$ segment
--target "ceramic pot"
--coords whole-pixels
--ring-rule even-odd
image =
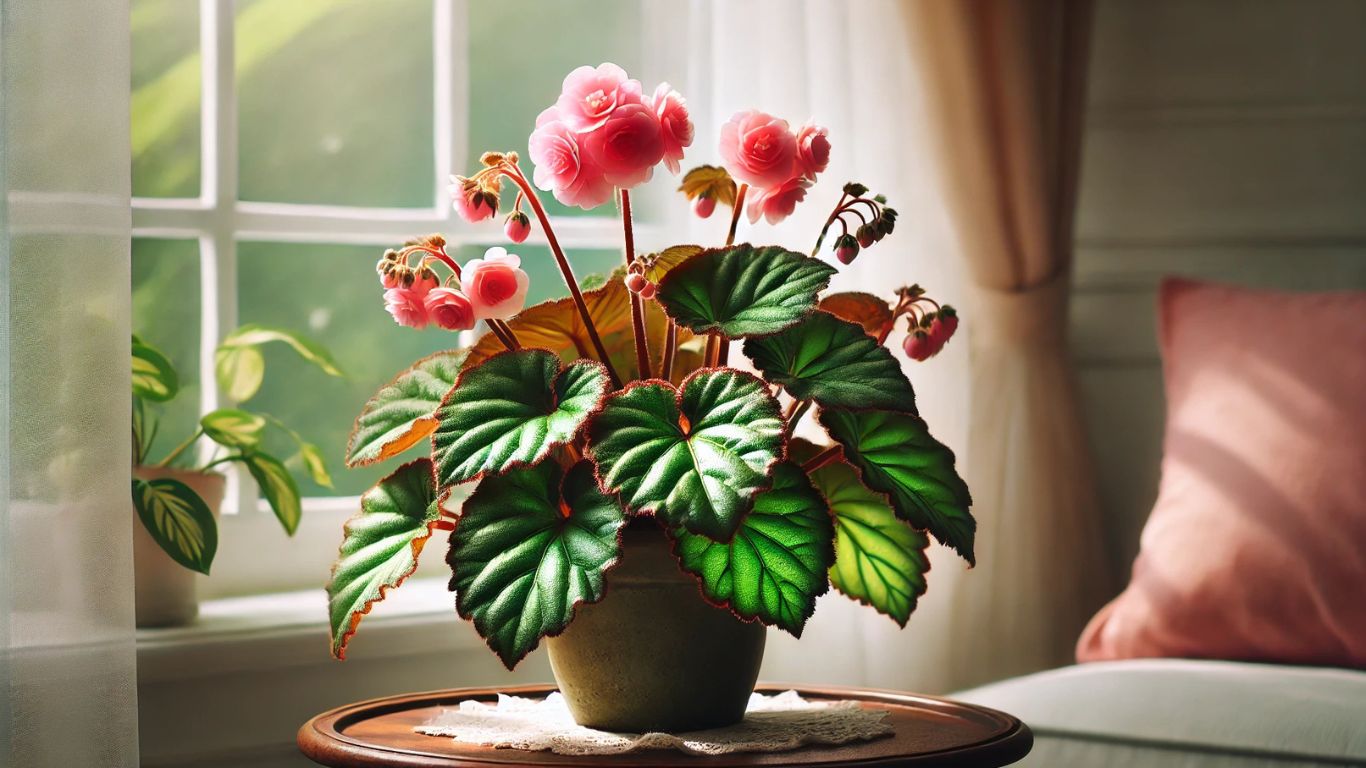
[[[135,619],[137,628],[185,625],[198,615],[198,600],[196,594],[196,573],[178,564],[167,555],[150,535],[134,510]],[[198,494],[217,520],[224,495],[226,478],[221,474],[162,467],[134,467],[132,476],[144,480],[168,478],[183,482]]]
[[[633,522],[623,534],[622,561],[607,574],[607,593],[601,602],[578,607],[575,618],[563,634],[547,639],[550,662],[560,689],[576,721],[581,725],[618,732],[679,732],[733,724],[741,719],[758,676],[766,635],[763,624],[742,622],[727,610],[710,605],[702,598],[696,578],[682,571],[670,550],[669,540],[654,522]]]

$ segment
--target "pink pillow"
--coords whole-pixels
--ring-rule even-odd
[[[1161,285],[1160,332],[1167,398],[1167,421],[1159,496],[1144,530],[1128,588],[1093,618],[1078,642],[1077,657],[1081,662],[1142,657],[1190,657],[1366,668],[1366,292],[1282,293],[1171,279]]]

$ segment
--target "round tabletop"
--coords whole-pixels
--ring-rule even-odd
[[[298,734],[299,749],[316,763],[337,768],[489,768],[493,766],[613,766],[639,768],[650,766],[918,766],[992,768],[1011,764],[1025,756],[1032,746],[1032,735],[1027,726],[1013,716],[987,708],[933,697],[869,689],[761,685],[755,690],[770,694],[793,689],[808,700],[858,700],[866,708],[886,710],[895,735],[870,741],[833,746],[810,746],[788,752],[698,756],[666,751],[650,751],[607,756],[573,756],[462,744],[451,738],[418,734],[414,728],[430,720],[443,709],[467,700],[496,701],[498,693],[540,698],[555,690],[553,686],[539,685],[504,688],[469,688],[394,696],[343,706],[317,716],[303,725]]]

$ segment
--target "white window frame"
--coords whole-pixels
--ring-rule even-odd
[[[201,189],[197,199],[132,198],[133,238],[193,240],[199,242],[201,314],[200,351],[201,415],[230,403],[216,383],[212,352],[223,335],[238,325],[237,246],[242,241],[288,242],[389,247],[413,236],[441,230],[452,246],[497,244],[502,234],[488,229],[475,230],[458,218],[447,201],[448,175],[468,172],[474,159],[467,152],[468,78],[467,0],[433,0],[434,129],[435,159],[432,177],[432,205],[424,208],[381,208],[239,201],[234,0],[199,0],[201,71]],[[338,545],[341,522],[358,510],[359,496],[305,497],[300,529],[293,539],[285,537],[249,477],[234,466],[227,470],[229,480],[213,577],[201,585],[201,593],[209,597],[285,590],[321,584]],[[621,246],[620,222],[610,215],[587,217],[559,217],[555,222],[556,233],[565,248],[613,249]],[[640,242],[659,241],[661,227],[644,224],[635,229]],[[659,15],[643,2],[643,25],[649,30]],[[534,226],[530,244],[547,244],[543,234]]]

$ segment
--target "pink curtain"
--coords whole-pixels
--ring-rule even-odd
[[[972,286],[964,321],[971,347],[968,443],[963,459],[979,525],[976,569],[953,574],[949,630],[954,642],[949,664],[955,684],[964,686],[1068,663],[1079,630],[1107,593],[1093,476],[1067,344],[1066,327],[1090,11],[1086,0],[919,0],[900,5],[911,39],[908,47],[925,82],[927,119],[945,201]]]

